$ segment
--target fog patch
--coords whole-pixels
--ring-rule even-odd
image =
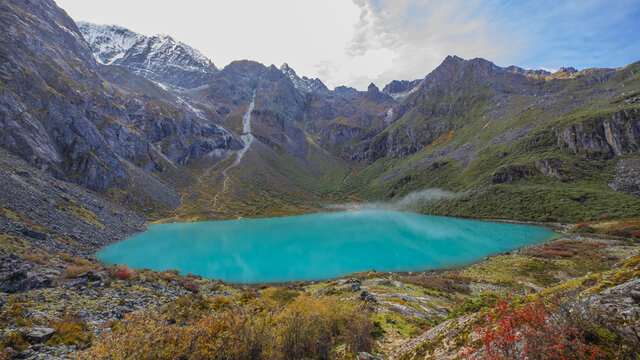
[[[392,200],[388,202],[374,202],[354,203],[334,204],[326,205],[327,208],[335,210],[369,210],[373,209],[388,210],[411,210],[440,200],[452,198],[456,196],[454,193],[436,188],[433,188],[410,193],[401,198]]]

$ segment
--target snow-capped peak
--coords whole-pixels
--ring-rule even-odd
[[[298,90],[303,93],[316,92],[328,92],[329,90],[319,78],[311,79],[304,76],[301,79],[290,66],[285,62],[280,68],[281,72],[288,76]]]
[[[134,73],[154,81],[187,88],[197,87],[206,84],[210,79],[210,75],[218,71],[214,64],[197,50],[181,42],[175,40],[169,35],[146,36],[116,25],[97,25],[84,22],[78,22],[78,28],[91,47],[94,55],[99,62],[108,65],[119,65],[125,67]]]

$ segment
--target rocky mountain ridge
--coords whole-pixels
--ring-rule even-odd
[[[21,4],[7,3],[3,9],[4,42],[3,83],[3,147],[33,163],[48,169],[54,176],[84,185],[144,213],[174,211],[186,195],[198,204],[195,208],[212,216],[227,216],[224,208],[210,210],[209,195],[221,192],[224,162],[233,161],[242,147],[242,118],[249,103],[255,100],[250,122],[255,141],[244,161],[232,169],[233,182],[223,204],[235,209],[244,196],[261,198],[266,190],[276,203],[287,197],[285,188],[295,187],[297,197],[314,202],[323,196],[338,199],[353,195],[362,199],[391,198],[430,184],[458,191],[484,191],[502,183],[519,185],[519,180],[534,177],[536,169],[557,179],[575,179],[582,170],[566,170],[568,154],[593,159],[604,153],[603,161],[616,161],[616,157],[637,152],[638,142],[636,97],[625,94],[636,94],[633,63],[628,70],[563,68],[554,74],[511,66],[504,69],[484,59],[465,60],[451,55],[423,79],[391,82],[381,91],[372,83],[365,92],[343,86],[330,90],[318,79],[301,78],[286,63],[279,68],[250,61],[236,61],[219,70],[197,51],[166,36],[146,37],[117,26],[100,26],[79,22],[79,28],[54,4],[27,2]],[[515,149],[468,182],[449,181],[454,173],[477,171],[485,156],[500,147],[519,147],[526,138],[543,132],[545,151],[559,154],[521,162],[527,150]],[[571,113],[590,106],[611,114],[613,121],[602,118],[571,124]],[[452,174],[412,177],[411,173],[424,171],[444,160]],[[28,38],[40,38],[58,48],[54,51],[43,50]],[[20,67],[30,69],[21,79],[11,75]],[[382,163],[388,170],[372,175]],[[37,90],[37,96],[29,96],[26,88]],[[624,104],[617,105],[619,95],[625,97]],[[257,181],[251,190],[244,184]],[[623,92],[621,84],[631,84]],[[135,73],[142,68],[154,70]]]

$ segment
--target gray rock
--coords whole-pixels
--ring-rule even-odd
[[[366,290],[363,290],[360,294],[360,299],[366,302],[377,303],[377,298],[371,293]]]
[[[388,279],[378,279],[377,281],[376,279],[376,284],[381,286],[394,287],[396,287],[395,286],[394,282]]]
[[[359,352],[357,358],[359,360],[383,360],[382,358],[374,356],[366,352]]]
[[[45,342],[51,338],[55,333],[55,329],[46,327],[33,327],[31,328],[21,329],[21,332],[26,339],[30,342],[40,343]]]

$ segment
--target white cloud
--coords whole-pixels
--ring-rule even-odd
[[[495,46],[504,43],[506,34],[500,34],[483,14],[479,5],[460,0],[382,0],[374,6],[370,0],[322,0],[312,1],[290,0],[243,0],[225,1],[187,0],[176,1],[158,0],[56,0],[74,19],[103,24],[117,24],[147,35],[165,33],[198,49],[220,67],[239,59],[250,59],[278,66],[286,61],[300,75],[320,78],[330,87],[344,84],[364,90],[371,81],[381,87],[393,79],[409,79],[422,78],[449,54],[456,54],[463,57],[483,57],[499,61],[518,48],[518,44],[512,41],[508,49]]]

